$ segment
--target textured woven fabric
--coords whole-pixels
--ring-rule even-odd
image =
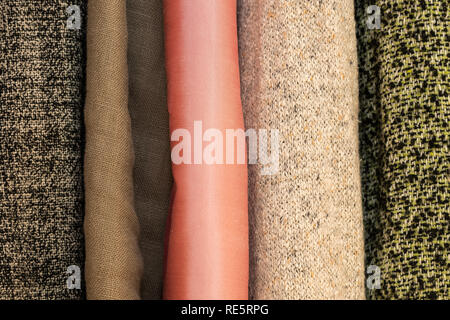
[[[169,208],[170,192],[172,184],[169,133],[169,123],[166,96],[166,86],[163,33],[162,0],[127,0],[128,49],[129,87],[129,110],[131,117],[131,123],[135,154],[134,181],[135,207],[140,224],[140,246],[144,262],[144,270],[141,287],[142,299],[160,299],[162,292],[165,224]]]
[[[83,297],[83,290],[67,288],[68,266],[75,265],[82,269],[84,265],[82,223],[83,211],[82,170],[82,89],[84,85],[84,20],[80,31],[66,29],[67,12],[67,1],[43,1],[11,0],[0,3],[0,104],[0,299],[78,299]],[[71,4],[79,5],[83,14],[85,1],[73,0]]]
[[[130,117],[128,111],[127,33],[126,18],[126,3],[122,0],[96,0],[88,3],[87,49],[87,91],[85,113],[86,135],[85,170],[86,207],[85,221],[86,255],[86,282],[88,299],[138,299],[140,295],[140,284],[142,269],[142,261],[138,245],[139,225],[134,209],[134,202],[132,173],[134,161],[132,143]]]
[[[279,172],[274,175],[261,176],[261,165],[249,165],[250,265],[250,297],[256,299],[364,299],[363,233],[358,150],[358,102],[356,42],[353,1],[306,1],[239,0],[239,27],[242,95],[246,128],[279,130]]]
[[[450,298],[449,227],[450,156],[449,147],[450,137],[448,123],[450,118],[449,101],[449,13],[448,4],[444,1],[425,0],[421,1],[385,1],[357,1],[357,11],[359,48],[361,119],[360,135],[366,238],[366,265],[377,265],[381,271],[381,289],[368,291],[368,297],[383,299],[446,299]],[[367,18],[366,9],[369,5],[376,5],[381,8],[381,30],[369,30],[366,25]]]

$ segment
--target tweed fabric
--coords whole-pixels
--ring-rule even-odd
[[[261,176],[261,165],[249,165],[250,265],[250,297],[256,299],[364,299],[363,233],[358,150],[358,102],[356,42],[353,1],[283,1],[267,0],[261,1],[239,0],[239,26],[242,96],[246,128],[280,129],[280,168],[276,175]]]
[[[87,53],[87,91],[85,112],[86,134],[85,172],[86,205],[85,226],[86,248],[86,282],[88,299],[140,299],[140,283],[142,271],[142,260],[138,245],[139,225],[134,209],[133,183],[132,174],[134,160],[132,143],[130,117],[128,111],[127,33],[126,16],[126,2],[121,0],[98,0],[88,2]]]
[[[142,299],[160,299],[162,295],[162,290],[165,224],[169,209],[170,193],[172,181],[170,153],[169,120],[166,98],[166,85],[163,32],[162,0],[127,0],[128,47],[129,89],[129,101],[128,105],[131,118],[131,123],[135,154],[134,181],[135,208],[140,224],[140,247],[144,262],[144,271],[141,284],[141,291]]]
[[[449,131],[448,122],[450,118],[449,103],[449,13],[448,4],[444,1],[357,1],[358,36],[360,59],[361,141],[362,173],[366,234],[366,263],[381,268],[381,290],[368,290],[368,297],[374,299],[448,299],[450,295],[449,233],[450,217],[449,193],[450,182]],[[380,30],[368,30],[365,24],[367,19],[366,7],[374,4],[381,8],[382,25]]]
[[[82,173],[82,90],[84,82],[84,30],[70,30],[66,28],[68,2],[64,1],[36,1],[13,0],[0,2],[0,50],[2,54],[0,61],[0,247],[0,299],[79,299],[83,297],[83,290],[68,290],[66,282],[68,277],[67,268],[73,264],[83,268],[83,237],[82,230],[83,206]],[[74,0],[70,3],[79,5],[83,14],[85,1]]]

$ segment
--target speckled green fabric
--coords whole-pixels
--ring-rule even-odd
[[[403,1],[397,0],[357,1],[356,6],[360,84],[360,147],[363,201],[365,220],[366,265],[378,265],[381,270],[381,289],[367,290],[367,297],[373,299],[450,299],[449,227],[450,157],[449,146],[450,134],[448,122],[450,118],[449,101],[449,53],[450,39],[448,2],[439,0]],[[370,4],[381,7],[381,30],[369,30],[366,25],[367,17],[366,9]]]

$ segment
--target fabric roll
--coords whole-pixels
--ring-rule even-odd
[[[266,0],[262,1],[240,0],[238,8],[239,40],[242,99],[246,129],[268,130],[267,136],[275,139],[264,139],[259,130],[259,150],[264,140],[272,148],[274,170],[265,172],[266,164],[260,150],[257,164],[249,166],[250,276],[249,290],[251,299],[364,299],[364,249],[358,149],[358,85],[354,6],[351,0],[338,1],[300,0],[284,1]]]
[[[357,22],[358,63],[359,69],[359,97],[360,109],[359,116],[360,124],[359,131],[361,167],[361,174],[365,245],[365,262],[366,268],[375,262],[371,256],[374,251],[380,244],[381,226],[378,221],[380,217],[379,213],[381,204],[380,194],[382,171],[378,163],[381,159],[381,111],[379,95],[379,88],[380,84],[378,76],[379,62],[377,48],[378,48],[377,39],[378,30],[368,29],[366,10],[372,4],[367,1],[355,2],[356,6],[355,10]],[[366,292],[367,299],[369,297],[368,291]]]
[[[87,46],[87,85],[85,114],[86,136],[85,163],[85,180],[86,208],[84,228],[86,241],[86,283],[88,299],[140,299],[140,283],[142,271],[142,259],[138,245],[139,227],[138,221],[134,208],[133,182],[132,173],[134,162],[130,118],[128,110],[127,32],[126,17],[126,2],[119,0],[98,0],[89,2],[88,7]]]
[[[127,0],[128,49],[129,89],[129,100],[128,105],[131,118],[131,123],[135,154],[134,181],[135,208],[140,224],[140,247],[143,258],[144,268],[141,284],[142,299],[162,299],[165,224],[169,209],[172,180],[170,154],[169,119],[166,98],[166,84],[163,33],[163,13],[161,0]]]
[[[429,0],[417,1],[357,1],[358,39],[359,43],[361,120],[360,134],[366,239],[366,264],[378,267],[380,278],[379,287],[367,291],[368,297],[374,299],[446,299],[450,298],[449,227],[450,223],[449,136],[448,119],[450,119],[449,98],[449,31],[448,20],[449,10],[446,2]],[[370,4],[380,7],[381,29],[368,29],[369,14],[366,10]]]
[[[164,5],[164,17],[169,120],[171,136],[174,185],[168,239],[167,255],[163,295],[165,299],[246,299],[248,295],[248,226],[247,203],[247,168],[245,158],[245,142],[243,117],[240,95],[236,17],[236,1],[184,0],[165,0]],[[225,142],[226,129],[233,130],[233,137]]]
[[[0,2],[0,114],[0,299],[80,299],[85,295],[82,274],[84,262],[82,225],[83,217],[82,146],[82,116],[84,73],[85,1],[74,0],[70,3],[80,8],[80,29],[68,29],[66,23],[69,17],[66,11],[68,7],[67,1],[38,1],[12,0]]]

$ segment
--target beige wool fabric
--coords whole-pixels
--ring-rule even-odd
[[[364,266],[363,233],[358,150],[358,90],[356,42],[353,1],[285,0],[239,0],[239,36],[242,97],[246,128],[279,130],[280,171],[274,175],[261,175],[261,165],[249,165],[250,272],[250,297],[254,299],[364,299]]]
[[[87,299],[139,299],[140,282],[142,271],[142,260],[138,245],[139,224],[134,209],[132,169],[134,161],[131,132],[130,117],[128,111],[127,31],[126,18],[126,2],[122,0],[97,0],[88,2],[87,51],[87,91],[85,113],[86,132],[85,177],[86,211],[85,215],[86,261],[85,271],[87,294]]]

